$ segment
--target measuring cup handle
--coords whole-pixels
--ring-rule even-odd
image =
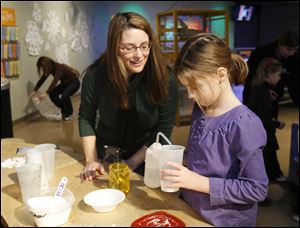
[[[172,144],[168,138],[161,132],[158,132],[156,138],[156,142],[159,143],[159,136],[162,136],[170,146]]]

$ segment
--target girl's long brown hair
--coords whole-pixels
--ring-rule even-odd
[[[118,56],[119,48],[119,43],[123,32],[131,28],[139,29],[147,33],[152,44],[147,62],[144,71],[146,72],[143,84],[148,95],[149,99],[152,104],[162,104],[167,99],[168,93],[168,81],[166,64],[165,63],[160,52],[159,43],[149,24],[145,18],[138,14],[132,12],[118,13],[112,19],[110,23],[107,38],[107,50],[101,55],[100,60],[97,60],[92,66],[105,63],[108,78],[107,79],[109,84],[112,88],[111,92],[112,98],[116,106],[125,109],[130,109],[128,93],[128,78],[126,70],[122,62]]]
[[[195,85],[198,77],[208,77],[216,72],[219,67],[223,67],[227,69],[229,73],[229,79],[231,83],[235,83],[242,84],[244,81],[248,73],[248,67],[246,63],[240,56],[236,54],[232,54],[229,48],[222,39],[211,33],[199,33],[190,38],[185,44],[181,50],[176,60],[175,67],[175,73],[178,78],[185,77],[191,85]]]
[[[213,34],[209,33],[199,33],[190,38],[185,44],[181,50],[176,60],[175,65],[175,73],[179,79],[180,78],[183,77],[187,79],[191,85],[195,85],[198,77],[208,77],[216,72],[219,67],[225,67],[229,72],[232,62],[230,49],[226,45],[220,38]]]
[[[240,85],[244,84],[245,81],[249,71],[248,65],[240,55],[235,53],[233,53],[231,54],[232,62],[230,72],[230,82],[235,85]]]

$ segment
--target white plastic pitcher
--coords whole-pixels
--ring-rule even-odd
[[[43,191],[48,189],[49,187],[48,180],[46,172],[45,165],[43,158],[43,156],[41,152],[33,148],[26,150],[26,163],[34,163],[41,164],[41,190]]]
[[[55,144],[45,143],[44,144],[40,144],[35,146],[34,149],[39,150],[42,154],[43,159],[45,167],[45,171],[49,182],[54,175],[55,165],[55,160],[56,146]]]
[[[159,136],[161,136],[165,139],[167,143],[171,145],[171,143],[168,139],[163,133],[159,132],[156,137],[156,142],[154,143],[147,149],[145,159],[145,164],[144,181],[145,185],[151,188],[155,188],[160,187],[160,170],[158,156],[158,152],[161,148],[162,145],[159,142]]]

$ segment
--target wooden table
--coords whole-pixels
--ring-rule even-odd
[[[113,211],[105,213],[97,213],[89,206],[84,203],[83,199],[86,194],[94,190],[108,187],[108,175],[104,175],[91,181],[81,181],[79,175],[83,167],[83,156],[70,151],[66,153],[62,151],[57,151],[56,155],[55,176],[49,183],[51,187],[57,186],[62,176],[66,176],[68,180],[67,188],[72,191],[76,199],[68,222],[61,226],[97,226],[108,227],[113,226],[120,227],[129,226],[136,219],[148,214],[161,210],[165,211],[179,218],[188,226],[198,227],[211,225],[207,223],[190,207],[183,201],[177,197],[179,193],[167,193],[163,192],[159,189],[152,189],[145,186],[142,177],[134,173],[131,173],[131,188],[129,193],[125,200],[120,204]],[[1,214],[8,226],[35,226],[33,219],[23,204],[19,185],[16,172],[16,168],[1,168]],[[34,145],[22,142],[6,142],[1,145],[1,160],[18,156],[22,156],[15,153],[18,147]]]

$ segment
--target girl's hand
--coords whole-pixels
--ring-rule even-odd
[[[96,176],[96,172],[97,172],[101,175],[103,175],[105,172],[105,170],[103,166],[100,162],[96,161],[92,161],[94,162],[87,163],[80,174],[80,178],[83,180],[87,180],[89,181],[93,180]]]
[[[162,169],[160,172],[162,180],[171,181],[174,183],[165,186],[168,187],[184,188],[201,192],[205,193],[209,193],[209,178],[200,175],[175,162],[166,162],[168,163],[166,164],[175,169]]]

